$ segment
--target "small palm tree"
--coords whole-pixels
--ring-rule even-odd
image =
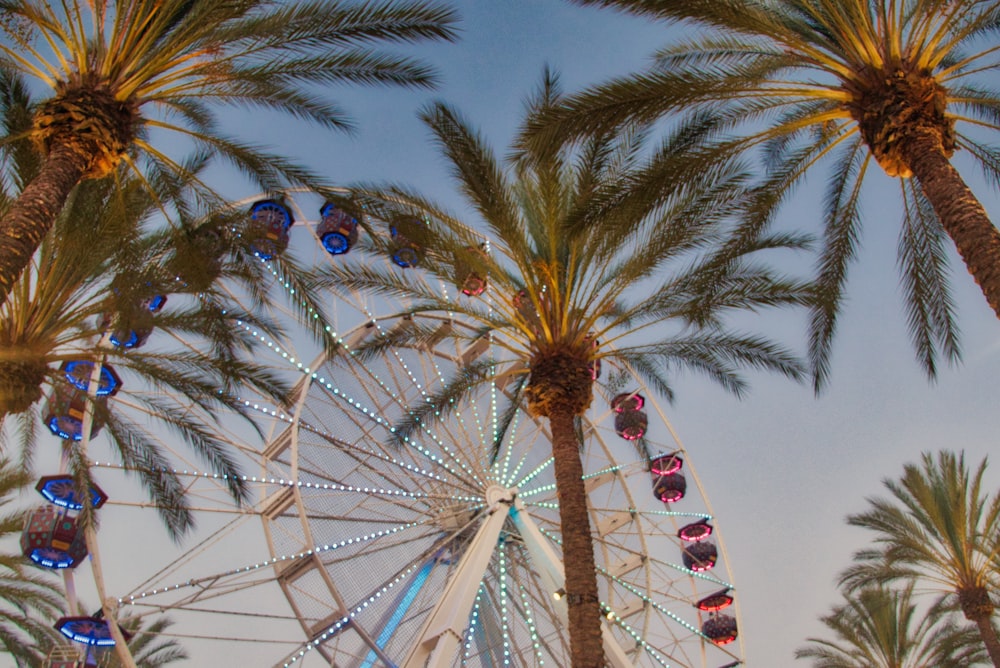
[[[983,488],[985,458],[971,474],[962,455],[944,451],[935,456],[925,452],[920,466],[908,464],[900,481],[883,481],[894,499],[869,498],[870,510],[847,517],[849,524],[875,531],[877,547],[860,551],[855,556],[856,564],[845,571],[840,581],[854,590],[869,584],[913,579],[927,584],[956,600],[965,618],[975,623],[994,665],[1000,667],[1000,642],[992,622],[995,607],[991,595],[995,580],[993,564],[1000,525],[1000,492],[989,495]]]
[[[186,171],[165,149],[178,142],[154,140],[154,133],[175,132],[174,138],[210,155],[222,157],[259,182],[262,190],[270,190],[283,181],[316,182],[307,171],[255,146],[227,137],[211,110],[218,105],[281,111],[338,130],[350,126],[340,109],[313,92],[317,84],[348,83],[426,86],[434,82],[433,72],[411,59],[372,49],[370,45],[452,38],[455,15],[448,8],[420,1],[349,4],[342,2],[285,2],[193,0],[86,2],[79,0],[53,4],[34,0],[0,1],[0,50],[4,63],[50,89],[51,95],[33,111],[31,135],[46,152],[41,168],[0,221],[0,305],[4,301],[74,188],[81,180],[109,175],[121,161],[138,171],[144,162],[167,170]]]
[[[531,413],[549,422],[558,496],[572,666],[603,666],[599,600],[577,420],[595,398],[595,365],[603,362],[613,395],[621,391],[621,377],[612,368],[633,370],[664,396],[672,396],[672,372],[685,368],[707,374],[738,395],[746,388],[737,370],[742,366],[764,368],[798,378],[801,368],[790,352],[762,338],[728,331],[723,324],[725,313],[805,301],[807,290],[752,259],[756,250],[799,245],[797,239],[729,236],[731,215],[742,203],[744,176],[734,164],[709,162],[694,153],[678,158],[684,136],[642,158],[642,134],[598,137],[576,154],[564,145],[534,150],[506,171],[485,142],[451,107],[437,103],[422,113],[467,200],[483,222],[486,238],[418,193],[400,187],[359,189],[369,210],[392,223],[417,253],[400,259],[418,261],[420,269],[402,276],[396,266],[349,262],[328,266],[326,276],[333,287],[405,298],[413,312],[435,312],[466,319],[475,326],[463,343],[487,336],[506,352],[500,358],[475,361],[449,380],[441,394],[412,409],[395,434],[402,447],[421,425],[448,411],[471,389],[495,375],[511,373]],[[415,326],[370,346],[421,346],[434,334]],[[536,110],[560,102],[555,80],[549,77],[531,106]],[[380,251],[401,253],[397,247],[374,240]],[[442,292],[439,282],[454,286],[455,299]]]
[[[161,615],[151,623],[145,626],[141,617],[124,617],[119,622],[120,626],[130,634],[129,647],[138,668],[157,668],[168,664],[186,660],[188,657],[187,653],[177,640],[173,638],[165,638],[161,636],[174,624],[169,618]],[[108,668],[117,667],[117,662],[111,661]]]
[[[20,666],[39,666],[44,652],[54,634],[52,624],[61,613],[63,600],[60,590],[54,580],[42,574],[19,552],[0,554],[0,648]],[[6,508],[26,486],[34,482],[30,473],[7,458],[0,458],[0,506],[4,511],[0,518],[0,541],[18,537],[24,526],[25,512]]]
[[[998,63],[998,51],[988,37],[995,36],[999,9],[995,2],[954,2],[943,0],[714,0],[675,2],[640,0],[573,0],[579,4],[606,6],[664,21],[680,28],[676,42],[659,51],[654,70],[614,80],[577,95],[536,121],[536,129],[573,135],[604,130],[624,122],[674,117],[679,113],[712,114],[717,131],[737,130],[738,138],[725,142],[725,151],[759,150],[771,170],[756,213],[767,215],[808,172],[830,165],[824,208],[825,239],[818,267],[818,300],[811,321],[811,351],[817,390],[828,376],[830,348],[842,302],[848,267],[855,258],[861,239],[861,184],[877,162],[890,177],[897,177],[904,208],[898,251],[909,329],[919,359],[931,379],[935,376],[938,354],[956,362],[960,353],[948,284],[946,236],[950,236],[993,310],[1000,316],[1000,234],[951,161],[952,154],[962,148],[995,185],[1000,174],[1000,154],[982,139],[999,128],[1000,96],[990,78]]]
[[[870,587],[845,597],[845,602],[833,609],[832,613],[821,618],[822,623],[834,634],[834,639],[808,638],[809,645],[796,650],[796,659],[811,659],[813,668],[966,668],[982,664],[986,656],[977,635],[968,629],[961,629],[951,620],[949,611],[937,605],[922,616],[913,600],[913,585],[909,584],[902,592],[880,587]]]

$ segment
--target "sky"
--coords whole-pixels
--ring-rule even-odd
[[[751,373],[751,392],[741,401],[694,375],[678,378],[675,403],[662,406],[686,447],[713,508],[736,585],[747,666],[794,666],[793,653],[808,636],[823,634],[818,618],[837,602],[836,577],[870,536],[845,524],[846,515],[866,510],[866,497],[885,495],[881,480],[897,476],[924,451],[963,450],[973,465],[995,451],[994,436],[1000,427],[994,380],[1000,375],[1000,325],[953,252],[955,298],[963,336],[964,363],[942,370],[936,383],[928,382],[914,359],[905,328],[895,268],[895,247],[899,216],[891,180],[878,177],[865,193],[865,232],[859,261],[852,267],[849,290],[834,349],[830,387],[821,395],[785,379]],[[642,68],[671,35],[664,25],[556,0],[468,0],[457,3],[463,19],[458,43],[408,49],[437,66],[442,85],[434,92],[337,89],[332,94],[358,123],[353,135],[337,134],[263,115],[234,115],[230,132],[277,148],[323,172],[332,184],[395,182],[408,184],[462,211],[461,204],[443,163],[415,114],[431,99],[449,102],[480,128],[502,155],[521,116],[523,99],[537,86],[546,65],[558,73],[569,91]],[[161,537],[139,538],[138,526],[156,527],[156,520],[127,507],[109,509],[101,527],[108,570],[132,582],[177,548]],[[781,211],[780,226],[817,231],[822,174],[811,177]],[[185,639],[194,665],[211,665],[220,655],[255,666],[266,649],[253,647],[219,649],[218,644]],[[762,321],[762,329],[797,350],[804,350],[805,322],[801,316],[777,314]],[[993,220],[1000,216],[1000,198],[970,178]],[[238,180],[221,175],[219,187],[235,199],[253,197]],[[204,635],[219,635],[251,620],[204,621]],[[233,531],[250,545],[260,540],[260,524],[250,520]],[[244,562],[238,549],[214,550],[221,565]],[[993,490],[1000,480],[996,467],[987,476]],[[204,533],[222,520],[205,518]],[[201,533],[180,547],[195,545]]]

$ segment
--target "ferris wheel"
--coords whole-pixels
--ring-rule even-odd
[[[220,429],[247,461],[247,481],[258,489],[259,500],[252,508],[232,509],[225,500],[225,483],[185,461],[177,464],[206,518],[196,544],[182,551],[152,548],[158,556],[144,563],[145,577],[119,593],[122,610],[131,614],[170,614],[185,637],[238,643],[233,627],[244,629],[243,642],[259,642],[253,665],[415,666],[568,666],[559,523],[547,426],[514,404],[514,376],[498,373],[460,404],[441,408],[441,415],[397,446],[392,432],[409,410],[431,400],[463,364],[504,354],[498,341],[484,337],[467,346],[449,334],[470,326],[451,316],[411,315],[405,306],[367,295],[340,296],[330,310],[338,351],[320,353],[293,327],[278,341],[259,331],[263,359],[296,383],[291,406],[277,407],[248,391],[245,401],[267,426],[264,440],[245,427],[220,424]],[[625,369],[604,369],[625,377],[625,389],[607,397],[600,392],[579,424],[602,610],[605,653],[611,665],[719,668],[743,663],[737,597],[717,523],[691,460],[653,395]],[[283,200],[259,199],[246,210],[265,227],[258,255],[265,264],[291,243],[291,251],[311,262],[337,262],[345,252],[367,252],[349,215],[307,193],[289,193]],[[422,349],[364,351],[364,343],[414,325],[439,331]],[[394,263],[401,271],[420,272],[412,256],[395,253],[369,261]],[[294,323],[291,313],[274,312],[272,317]]]
[[[549,443],[545,425],[519,409],[508,424],[502,408],[510,396],[510,378],[496,377],[462,405],[450,408],[446,419],[430,423],[403,448],[392,444],[392,430],[407,410],[434,395],[458,367],[489,351],[489,341],[459,350],[443,330],[440,343],[423,350],[390,351],[362,360],[350,350],[366,338],[387,335],[393,328],[413,326],[414,317],[396,316],[368,322],[345,334],[343,353],[318,359],[299,390],[294,415],[264,451],[268,476],[296,482],[271,496],[265,504],[265,525],[273,555],[302,555],[277,567],[275,573],[309,640],[283,664],[290,665],[314,652],[330,665],[417,666],[568,665],[559,524]],[[622,420],[622,402],[597,401],[580,425],[605,624],[605,652],[614,666],[720,666],[739,661],[732,586],[710,514],[686,452],[674,439],[663,415],[651,409],[637,385],[626,397],[643,419]],[[623,428],[646,422],[645,446],[662,450],[651,468]],[[442,329],[464,326],[451,320],[429,318]]]

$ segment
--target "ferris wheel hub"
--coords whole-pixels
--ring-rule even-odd
[[[518,490],[516,487],[508,488],[498,484],[491,484],[485,491],[485,497],[488,507],[492,508],[501,503],[509,505],[513,503],[516,497]]]

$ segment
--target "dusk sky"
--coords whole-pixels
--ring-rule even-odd
[[[879,174],[865,192],[865,228],[859,261],[851,268],[850,287],[835,346],[829,389],[817,398],[809,386],[762,374],[748,374],[752,389],[741,401],[694,375],[677,378],[675,403],[659,402],[687,449],[713,508],[735,582],[747,665],[777,668],[794,665],[793,652],[811,635],[823,634],[818,618],[837,602],[836,577],[869,538],[863,530],[846,527],[845,515],[866,509],[865,497],[884,495],[881,479],[897,476],[924,451],[964,450],[971,466],[995,451],[995,436],[1000,428],[995,378],[1000,377],[1000,325],[954,252],[953,285],[963,336],[964,363],[942,370],[936,383],[928,383],[914,358],[899,297],[895,249],[899,226],[898,185]],[[555,0],[467,0],[459,3],[462,36],[457,44],[410,48],[441,71],[441,86],[436,92],[338,89],[333,94],[358,124],[353,136],[333,134],[286,119],[265,118],[242,120],[230,132],[277,148],[325,173],[332,185],[393,181],[411,185],[462,212],[462,203],[428,134],[415,115],[422,104],[439,99],[454,105],[489,137],[498,154],[503,154],[522,115],[523,100],[536,88],[546,65],[559,74],[567,92],[639,69],[671,37],[665,25]],[[122,542],[135,537],[112,526],[118,516],[135,526],[135,508],[109,510],[102,524],[103,554],[123,590],[130,590],[159,565],[128,559]],[[265,646],[234,648],[180,638],[193,656],[189,665],[206,666],[229,656],[235,665],[272,665],[288,648]],[[824,174],[812,175],[783,209],[779,226],[818,233]],[[797,351],[805,351],[805,316],[774,312],[753,324]],[[1000,217],[1000,196],[986,188],[960,154],[955,159],[995,221]],[[203,635],[223,635],[244,620],[202,618]],[[219,185],[233,199],[255,196],[234,178]],[[240,565],[253,556],[216,548],[220,564]],[[261,534],[260,523],[251,519],[240,528],[241,535]],[[809,270],[809,258],[799,259],[787,269],[800,275]],[[148,539],[161,554],[173,548],[163,537]],[[1000,482],[999,461],[987,473],[993,490]],[[150,516],[145,531],[160,530]],[[82,568],[76,580],[90,578]]]

